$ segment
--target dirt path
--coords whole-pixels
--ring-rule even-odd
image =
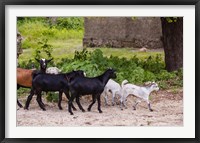
[[[93,107],[91,112],[87,112],[83,113],[79,110],[76,103],[74,104],[78,110],[74,112],[74,116],[70,115],[67,109],[67,104],[66,100],[62,102],[63,111],[59,110],[56,103],[51,103],[44,101],[46,103],[46,107],[47,111],[42,111],[39,107],[34,97],[33,99],[32,99],[29,110],[21,109],[17,110],[17,126],[183,126],[183,94],[182,90],[177,93],[172,91],[160,91],[156,94],[152,94],[150,100],[151,100],[153,112],[149,111],[145,102],[140,103],[137,107],[137,110],[133,110],[132,105],[133,97],[128,97],[128,109],[120,110],[119,105],[105,107],[104,102],[102,98],[102,108],[103,112],[102,114],[98,113],[97,106],[96,102]],[[85,99],[81,99],[81,103],[85,110],[91,102]],[[25,102],[25,98],[21,99],[21,101]]]

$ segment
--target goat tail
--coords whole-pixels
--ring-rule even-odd
[[[121,86],[123,88],[125,84],[129,83],[128,82],[128,80],[123,80]]]

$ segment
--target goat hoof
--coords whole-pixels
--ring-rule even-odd
[[[90,112],[92,110],[88,108],[87,110]]]
[[[29,109],[24,107],[24,110],[29,110]]]
[[[72,113],[70,113],[70,115],[75,115]]]
[[[85,112],[84,108],[82,111],[83,112]]]
[[[99,113],[103,113],[100,109]]]
[[[75,108],[72,109],[75,111],[77,111],[77,109]]]
[[[58,109],[63,110],[63,108],[61,107]]]
[[[122,107],[121,110],[123,110]]]
[[[150,112],[153,112],[153,109],[150,109]]]

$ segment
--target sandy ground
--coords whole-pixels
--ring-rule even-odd
[[[183,94],[182,89],[177,92],[167,90],[163,91],[158,91],[157,93],[153,93],[150,98],[152,109],[155,111],[151,112],[149,111],[146,103],[144,102],[138,103],[137,110],[133,110],[132,106],[134,97],[128,97],[127,101],[128,109],[121,110],[119,105],[111,106],[105,106],[103,98],[102,99],[102,104],[101,108],[103,112],[100,114],[97,109],[97,102],[93,105],[91,112],[87,111],[83,113],[80,109],[79,111],[77,104],[75,102],[74,104],[78,111],[73,111],[75,115],[70,115],[67,109],[67,101],[65,98],[62,103],[63,110],[59,110],[56,103],[52,103],[48,102],[43,99],[46,106],[47,111],[42,111],[38,105],[34,97],[30,104],[29,110],[25,110],[22,108],[17,110],[17,126],[78,126],[183,126]],[[90,103],[89,95],[81,99],[81,103],[84,109],[86,110]],[[24,105],[26,98],[18,98]]]

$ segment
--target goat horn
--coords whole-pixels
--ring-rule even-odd
[[[40,62],[40,60],[36,58],[34,59],[38,62]]]
[[[54,59],[52,58],[46,61],[49,62]]]

